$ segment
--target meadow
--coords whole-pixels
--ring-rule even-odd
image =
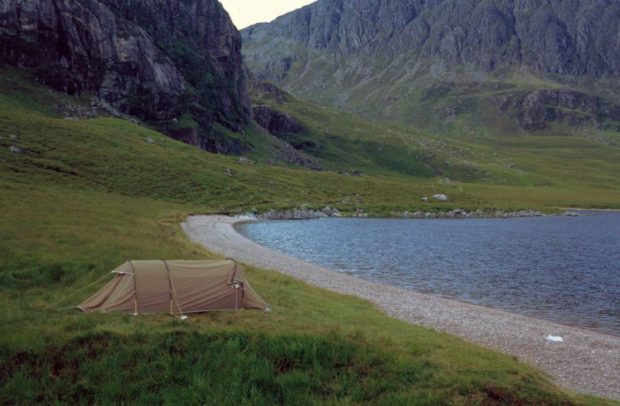
[[[361,210],[378,215],[400,210],[447,210],[453,208],[538,208],[549,211],[566,206],[610,207],[620,202],[615,176],[617,150],[593,144],[591,162],[609,171],[599,174],[596,182],[573,180],[545,186],[527,185],[527,180],[502,183],[497,176],[490,181],[444,181],[438,176],[409,175],[400,169],[385,170],[376,161],[378,154],[353,153],[349,164],[362,169],[362,177],[339,173],[338,162],[326,160],[327,171],[313,172],[268,163],[265,150],[250,157],[254,163],[241,163],[238,158],[207,153],[168,138],[147,127],[110,117],[66,121],[54,110],[57,103],[81,103],[33,83],[21,72],[3,70],[0,88],[0,360],[0,404],[211,403],[271,404],[276,403],[321,404],[608,404],[605,400],[576,395],[552,385],[545,375],[514,358],[464,342],[457,338],[389,318],[368,302],[318,289],[272,271],[248,268],[248,279],[274,311],[217,312],[192,316],[184,322],[170,315],[142,316],[82,313],[71,307],[97,290],[111,270],[128,258],[204,259],[215,255],[188,241],[178,225],[189,213],[236,213],[300,207],[320,208],[331,204],[346,213]],[[580,140],[553,154],[556,158],[536,164],[527,152],[541,147],[520,139],[510,149],[510,156],[537,171],[532,177],[554,177],[558,172],[556,160],[583,147]],[[331,138],[312,132],[329,152],[351,143],[351,135],[335,128],[341,113],[326,111],[321,119]],[[419,199],[436,191],[450,194],[450,203],[424,203]],[[577,162],[574,172],[580,175],[589,163]],[[480,142],[475,151],[495,146]],[[267,136],[255,130],[256,141]]]

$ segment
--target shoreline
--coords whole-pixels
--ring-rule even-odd
[[[392,212],[388,214],[367,213],[363,210],[354,212],[342,212],[335,208],[327,206],[323,209],[318,210],[303,208],[296,208],[278,211],[271,210],[261,214],[248,213],[235,215],[235,217],[247,218],[251,221],[286,220],[306,220],[326,218],[371,218],[394,219],[503,219],[546,217],[576,217],[606,213],[613,213],[620,212],[620,209],[596,209],[574,208],[557,208],[562,211],[556,213],[542,212],[532,209],[513,211],[494,210],[486,211],[479,209],[474,210],[454,209],[447,211],[414,211]],[[210,215],[233,215],[228,213],[215,213]]]
[[[181,226],[191,240],[201,244],[211,251],[265,269],[274,270],[301,280],[315,286],[343,294],[354,295],[372,302],[388,315],[413,324],[419,325],[458,336],[468,341],[515,356],[543,370],[559,385],[574,391],[620,400],[620,337],[528,317],[488,307],[471,304],[376,283],[330,270],[283,254],[257,244],[237,232],[234,225],[252,220],[218,215],[214,216],[190,216]],[[546,341],[547,334],[564,337],[564,343],[551,343]]]

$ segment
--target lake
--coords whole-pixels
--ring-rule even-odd
[[[241,224],[236,228],[244,235],[260,244],[306,261],[372,281],[476,304],[494,307],[529,316],[591,329],[620,336],[620,212],[584,213],[579,217],[548,216],[539,218],[481,219],[371,219],[337,218],[294,221],[269,221]]]

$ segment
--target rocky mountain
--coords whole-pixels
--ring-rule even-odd
[[[252,26],[242,31],[245,61],[258,78],[271,81],[298,95],[380,120],[397,121],[431,129],[438,132],[524,134],[535,130],[564,133],[587,127],[601,132],[620,129],[620,102],[618,97],[620,69],[620,3],[614,0],[321,0],[281,17],[270,23]]]
[[[52,87],[70,94],[88,94],[97,97],[122,111],[155,125],[174,137],[208,150],[234,153],[244,150],[243,142],[237,138],[225,136],[228,130],[239,131],[249,123],[252,114],[246,84],[246,75],[242,60],[240,35],[218,0],[0,0],[0,58],[16,67],[32,69],[39,80]]]

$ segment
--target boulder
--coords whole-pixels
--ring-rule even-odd
[[[458,209],[454,209],[453,212],[456,218],[457,217],[466,217],[468,213],[465,210],[457,208]]]
[[[322,213],[326,216],[329,217],[340,217],[341,215],[340,211],[336,208],[333,208],[329,206],[326,206],[326,207],[322,209]]]

